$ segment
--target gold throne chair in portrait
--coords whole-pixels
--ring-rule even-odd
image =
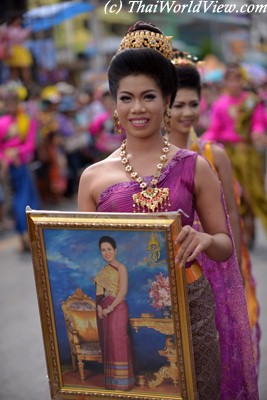
[[[92,298],[88,296],[78,287],[75,292],[62,303],[62,308],[66,325],[67,333],[70,346],[72,361],[72,366],[74,370],[77,370],[77,366],[78,364],[81,381],[85,381],[84,368],[84,361],[93,361],[102,362],[102,357],[99,340],[96,317],[96,303]]]

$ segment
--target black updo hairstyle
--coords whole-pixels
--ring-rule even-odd
[[[117,247],[115,240],[112,237],[108,236],[102,236],[99,240],[99,248],[101,248],[101,244],[104,243],[108,243],[113,247],[114,251]]]
[[[175,66],[178,80],[178,89],[191,89],[196,91],[198,95],[199,99],[201,95],[201,80],[200,75],[196,67],[190,64],[183,65],[181,64],[182,65],[177,65]]]
[[[177,49],[173,49],[173,58],[172,60],[175,66],[178,80],[178,88],[180,89],[184,88],[185,89],[190,89],[195,90],[200,98],[201,94],[201,78],[199,73],[196,67],[198,60],[198,58],[190,55],[189,53],[181,51]]]
[[[117,53],[112,59],[108,71],[108,78],[110,89],[113,99],[116,99],[116,96],[119,84],[122,79],[130,75],[136,75],[143,74],[153,78],[161,90],[163,97],[170,96],[170,107],[173,103],[177,89],[177,78],[175,68],[169,59],[159,51],[146,46],[141,48],[132,48],[123,50]],[[139,30],[148,30],[157,33],[163,34],[161,30],[153,25],[139,21],[128,29],[127,33],[133,32]]]

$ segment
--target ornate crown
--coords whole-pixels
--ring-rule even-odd
[[[193,56],[187,52],[183,52],[175,49],[172,53],[172,57],[171,62],[175,65],[191,65],[195,67],[202,67],[204,64],[204,62],[198,60],[198,57],[194,56]]]
[[[153,32],[146,30],[139,30],[133,32],[127,33],[122,40],[120,44],[119,51],[126,49],[133,48],[141,48],[145,47],[154,49],[160,52],[167,58],[171,61],[172,55],[172,36],[165,36],[162,34]]]

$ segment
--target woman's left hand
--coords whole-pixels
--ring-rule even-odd
[[[107,317],[110,312],[111,311],[107,308],[106,308],[102,310],[102,315],[104,318]]]
[[[203,232],[199,232],[194,229],[191,226],[187,225],[183,227],[176,240],[175,243],[179,245],[179,249],[176,255],[175,261],[179,263],[181,268],[185,266],[186,262],[193,261],[197,257],[199,253],[206,250],[212,243],[212,236]]]

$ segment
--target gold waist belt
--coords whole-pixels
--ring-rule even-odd
[[[197,260],[195,260],[193,264],[188,268],[185,269],[186,279],[187,283],[190,284],[197,280],[198,279],[203,275],[203,272],[201,267]]]

